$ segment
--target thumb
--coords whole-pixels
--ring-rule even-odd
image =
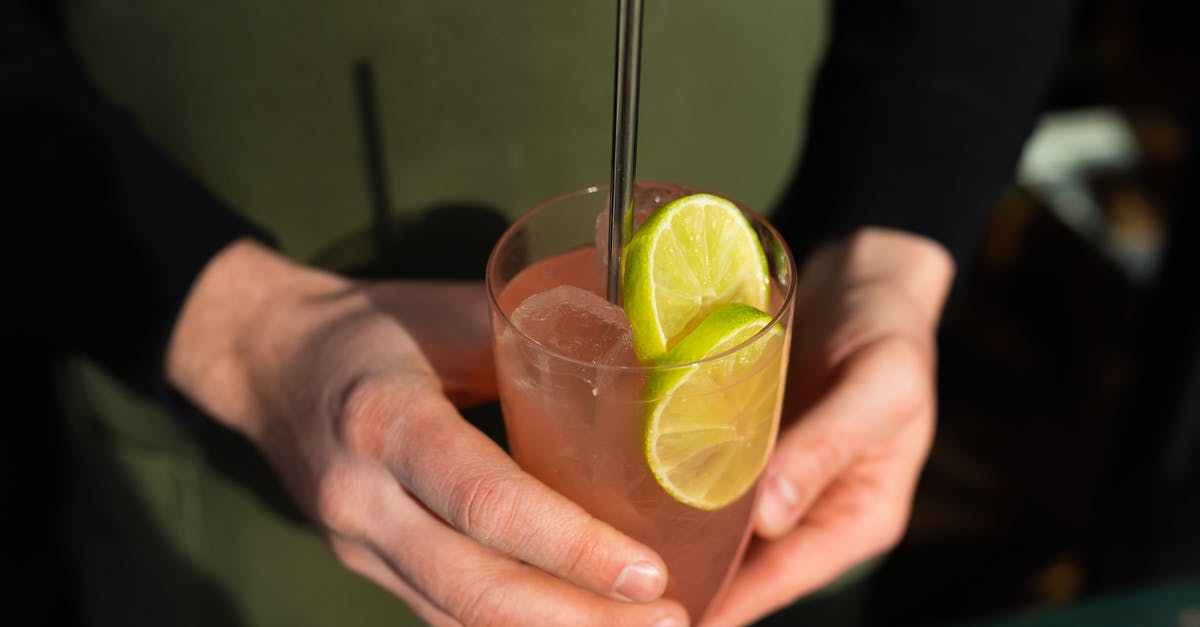
[[[924,404],[934,402],[931,350],[923,343],[900,336],[888,336],[861,347],[844,361],[829,390],[782,435],[764,475],[763,492],[756,513],[756,527],[759,534],[768,538],[776,538],[788,532],[821,495],[868,447],[894,432]]]

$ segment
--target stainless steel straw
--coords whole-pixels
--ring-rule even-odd
[[[621,251],[632,230],[632,222],[637,130],[638,96],[640,73],[642,18],[642,0],[618,0],[617,46],[615,77],[614,122],[612,149],[612,172],[610,190],[608,260],[608,300],[615,304],[621,305]]]

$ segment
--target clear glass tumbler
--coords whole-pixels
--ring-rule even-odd
[[[649,411],[662,399],[648,398],[646,382],[668,370],[694,368],[697,364],[649,368],[638,363],[628,345],[607,335],[609,328],[576,327],[555,319],[548,329],[559,337],[532,336],[513,321],[514,310],[530,296],[544,292],[554,302],[550,289],[569,284],[603,299],[606,264],[596,238],[605,228],[606,187],[591,187],[552,199],[523,216],[501,237],[490,257],[485,278],[490,299],[500,397],[511,453],[525,470],[609,524],[658,551],[668,566],[667,596],[684,604],[695,622],[722,592],[743,554],[751,533],[751,515],[758,492],[758,480],[737,500],[716,510],[701,510],[678,501],[661,487],[647,465],[644,426]],[[795,294],[795,264],[778,233],[761,217],[743,207],[765,250],[772,280],[771,316],[784,331],[781,342],[777,336],[746,375],[728,386],[755,386],[762,398],[773,395],[774,411],[768,446],[773,446],[778,426]],[[672,184],[639,184],[635,194],[635,222],[659,205],[696,191]],[[761,332],[742,346],[771,339]],[[706,404],[708,397],[675,401]],[[702,395],[735,392],[717,389]],[[616,314],[599,310],[599,318]],[[559,303],[568,311],[577,304]]]

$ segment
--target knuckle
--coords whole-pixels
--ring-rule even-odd
[[[514,490],[513,479],[503,476],[495,476],[482,473],[461,480],[451,488],[449,510],[450,522],[464,533],[487,545],[497,546],[501,538],[506,538],[516,527],[515,523],[520,513],[519,499],[510,497]],[[502,543],[507,546],[514,543],[510,541]]]
[[[830,433],[810,433],[787,448],[778,462],[777,472],[790,479],[789,484],[795,492],[795,510],[804,512],[816,502],[847,465],[846,444],[838,435]]]
[[[363,376],[357,378],[347,385],[337,401],[334,413],[334,433],[342,442],[374,458],[379,458],[397,438],[399,429],[408,417],[419,415],[423,408],[436,391],[423,377],[411,378],[376,376]]]
[[[606,544],[598,531],[592,528],[588,528],[576,534],[571,542],[567,543],[563,553],[559,567],[566,578],[571,579],[576,579],[594,571],[596,564],[603,560],[606,553],[605,548]]]
[[[803,457],[810,466],[815,476],[833,478],[839,474],[847,462],[847,457],[844,440],[833,434],[822,434],[814,437],[806,443],[803,453]],[[800,486],[809,482],[798,482]]]
[[[359,377],[350,383],[341,395],[335,413],[334,430],[337,437],[342,441],[373,456],[383,449],[387,440],[392,413],[390,409],[395,403],[388,400],[393,398],[392,385],[376,377]]]
[[[349,478],[335,466],[326,471],[318,481],[316,486],[314,506],[316,519],[325,527],[340,533],[352,533],[356,530],[355,523],[355,515],[356,509],[353,504],[352,491]]]
[[[447,604],[451,614],[457,618],[463,625],[474,627],[499,627],[507,624],[506,615],[510,601],[510,591],[503,581],[496,577],[482,577],[470,583],[449,599]]]
[[[876,390],[885,390],[887,402],[898,416],[913,413],[932,403],[934,396],[934,378],[933,349],[928,342],[918,338],[897,335],[880,342],[874,348],[870,367],[861,371],[864,386]],[[877,382],[886,382],[886,387],[877,386]]]
[[[846,371],[844,384],[870,400],[881,417],[899,418],[908,416],[931,407],[935,403],[934,348],[926,340],[903,335],[893,335],[886,339],[878,340],[857,357],[850,369]]]

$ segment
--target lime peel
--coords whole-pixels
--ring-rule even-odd
[[[650,404],[643,427],[644,454],[653,475],[666,492],[684,504],[704,510],[718,509],[738,499],[754,484],[763,469],[776,432],[785,330],[766,313],[749,306],[731,303],[718,308],[659,361],[686,365],[652,373],[643,392]],[[769,329],[759,337],[753,337],[769,325]],[[701,361],[717,355],[712,361]]]
[[[642,391],[647,408],[643,418],[643,453],[650,470],[659,485],[678,502],[704,510],[715,510],[740,498],[753,485],[764,467],[777,429],[786,332],[763,311],[770,305],[771,284],[767,259],[757,233],[747,216],[733,202],[708,194],[694,194],[669,202],[650,215],[626,245],[622,257],[623,304],[631,326],[634,350],[643,364],[662,367],[651,371]]]
[[[667,203],[648,218],[627,244],[622,256],[624,307],[631,323],[635,351],[644,364],[656,361],[719,306],[731,302],[739,302],[763,310],[769,305],[770,278],[766,256],[754,228],[743,212],[731,201],[709,194],[692,194]]]

